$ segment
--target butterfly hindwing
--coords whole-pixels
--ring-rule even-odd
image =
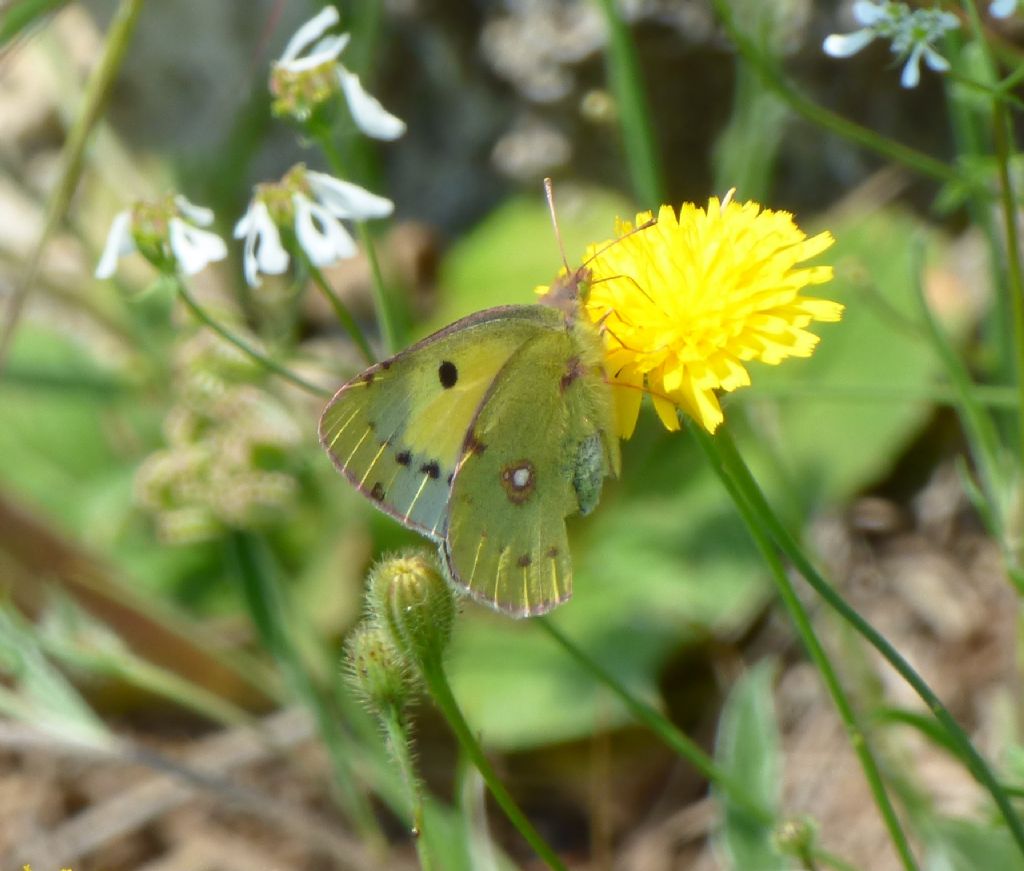
[[[581,509],[581,497],[574,482],[587,477],[590,486],[618,470],[618,446],[611,432],[610,407],[592,399],[608,392],[599,372],[581,366],[579,348],[563,323],[562,331],[535,336],[513,354],[495,378],[472,423],[454,479],[444,552],[452,580],[478,599],[506,613],[521,617],[544,613],[570,597],[572,581],[565,517]],[[596,502],[596,493],[587,494],[588,508]],[[581,465],[589,467],[586,475],[580,475]]]
[[[444,535],[452,480],[463,449],[465,436],[490,386],[511,356],[532,339],[559,329],[559,318],[554,312],[537,306],[508,306],[484,310],[454,323],[386,361],[378,363],[344,385],[325,408],[319,428],[321,442],[340,471],[377,506],[410,527],[436,538]]]

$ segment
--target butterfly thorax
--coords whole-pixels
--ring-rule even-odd
[[[584,265],[571,272],[567,272],[557,277],[547,292],[540,297],[539,302],[544,305],[554,308],[562,312],[570,322],[580,317],[580,308],[588,293],[590,284],[591,272],[589,268]]]

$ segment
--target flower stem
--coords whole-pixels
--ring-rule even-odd
[[[1024,828],[1006,793],[983,758],[932,689],[897,650],[833,588],[813,566],[791,534],[776,516],[728,434],[722,431],[713,438],[692,427],[718,474],[735,500],[749,528],[758,530],[758,535],[771,538],[817,594],[878,651],[919,696],[945,730],[952,745],[973,776],[991,795],[1020,850],[1024,854]]]
[[[539,858],[553,871],[568,871],[551,846],[547,844],[525,816],[494,771],[466,722],[451,691],[439,657],[421,660],[421,669],[431,697],[441,710],[463,749],[479,771],[492,795],[509,820],[529,844]]]
[[[384,280],[374,243],[365,221],[354,221],[371,273],[375,309],[386,356],[392,355],[398,348],[398,339],[394,314],[390,301],[389,289]],[[342,177],[346,175],[345,163],[332,139],[330,126],[314,116],[309,125],[311,133],[320,145],[335,175]]]
[[[629,166],[633,189],[645,208],[655,208],[663,199],[664,179],[649,107],[638,61],[629,30],[622,21],[615,0],[596,0],[604,15],[609,35],[607,54],[608,73],[612,90],[618,104],[627,162]]]
[[[243,598],[263,644],[285,675],[288,684],[309,709],[314,717],[330,761],[333,782],[339,802],[371,849],[383,859],[388,849],[375,816],[365,796],[359,789],[353,771],[355,760],[351,758],[335,712],[327,697],[313,682],[294,642],[287,618],[287,609],[265,541],[252,533],[236,530],[230,533],[227,542],[229,559],[241,584]]]
[[[860,726],[852,706],[827,653],[816,635],[807,612],[796,593],[778,553],[758,515],[760,509],[745,491],[733,468],[737,461],[742,462],[726,432],[720,432],[714,440],[696,425],[690,428],[695,432],[706,455],[735,502],[761,555],[767,563],[779,594],[813,663],[821,675],[846,731],[851,746],[857,756],[876,804],[905,869],[912,871],[918,867],[909,846],[906,835],[886,790],[879,766],[866,735]]]
[[[312,394],[323,397],[330,395],[329,391],[315,385],[264,355],[216,321],[203,309],[189,292],[185,284],[179,277],[176,281],[178,293],[187,306],[199,320],[228,342],[240,350],[258,364]]]
[[[415,843],[421,871],[432,871],[433,865],[424,835],[423,823],[424,819],[422,791],[412,755],[407,723],[401,710],[396,706],[390,706],[380,717],[384,729],[389,752],[399,771],[401,781],[411,813],[412,823],[412,833]]]
[[[339,322],[355,343],[368,365],[375,363],[375,358],[363,332],[358,325],[345,304],[325,279],[320,269],[310,261],[308,256],[303,250],[302,259],[305,267],[332,307]]]
[[[28,295],[37,284],[36,278],[48,243],[64,217],[81,174],[82,163],[90,135],[102,112],[113,82],[132,37],[144,0],[121,0],[110,26],[104,44],[103,53],[86,86],[82,107],[68,133],[61,155],[61,171],[47,205],[43,228],[29,257],[25,271],[8,299],[6,314],[0,327],[0,371],[3,365]]]

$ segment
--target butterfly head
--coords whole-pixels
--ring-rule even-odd
[[[556,278],[547,291],[539,298],[539,302],[562,312],[568,320],[574,319],[579,315],[581,306],[585,301],[590,286],[591,272],[587,266],[581,266],[575,270],[564,272]]]

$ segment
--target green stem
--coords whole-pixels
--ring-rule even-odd
[[[432,871],[433,866],[424,835],[423,823],[424,819],[422,792],[420,781],[413,760],[407,726],[403,713],[394,705],[380,715],[389,751],[399,771],[401,781],[409,807],[412,821],[412,833],[415,843],[421,871]]]
[[[618,106],[627,161],[634,191],[645,208],[655,208],[663,199],[665,187],[662,168],[639,64],[630,33],[619,15],[615,0],[596,0],[604,15],[609,36],[608,53],[608,73],[612,90]]]
[[[712,0],[716,13],[737,49],[762,77],[769,88],[773,90],[799,114],[811,122],[919,172],[945,182],[956,182],[974,187],[976,183],[948,165],[926,154],[881,136],[870,129],[857,124],[813,102],[798,91],[782,75],[775,65],[763,56],[752,41],[745,37],[736,25],[728,0]]]
[[[698,437],[723,481],[729,480],[729,489],[743,512],[744,519],[770,537],[820,597],[876,649],[919,696],[946,731],[954,748],[974,777],[991,795],[1019,848],[1024,854],[1024,828],[1006,793],[979,752],[931,688],[895,648],[836,591],[813,566],[788,530],[778,519],[727,433],[721,431],[714,439],[699,431]]]
[[[43,229],[29,258],[25,272],[9,298],[5,317],[0,329],[0,371],[2,369],[28,295],[37,284],[37,277],[48,242],[64,218],[81,174],[83,160],[90,135],[102,112],[113,82],[131,40],[144,0],[122,0],[112,21],[105,41],[103,53],[86,86],[82,108],[68,134],[61,156],[61,171],[53,191],[48,200]]]
[[[385,283],[374,243],[365,221],[354,221],[371,273],[374,304],[386,356],[390,356],[396,352],[399,344],[394,313],[392,309],[388,287]],[[332,139],[330,127],[315,116],[309,126],[312,133],[320,145],[334,173],[340,177],[345,177],[346,173],[344,162]]]
[[[688,761],[732,804],[763,826],[774,826],[778,822],[774,815],[750,796],[744,785],[722,769],[691,739],[655,708],[633,696],[625,686],[587,654],[545,616],[533,620],[551,637],[581,666],[616,695],[636,719],[652,731],[669,749]],[[810,853],[822,862],[842,871],[852,871],[852,865],[826,851],[811,845]]]
[[[286,618],[287,609],[265,543],[254,534],[233,530],[228,537],[229,558],[241,582],[243,596],[251,617],[264,645],[284,672],[288,683],[313,714],[330,761],[334,784],[342,806],[371,849],[383,856],[386,851],[386,843],[367,799],[357,787],[352,765],[335,712],[309,675],[301,656],[291,637]]]
[[[431,696],[441,710],[463,749],[479,771],[492,795],[509,820],[529,844],[539,858],[553,871],[568,871],[551,847],[544,840],[525,816],[494,771],[465,720],[451,691],[439,657],[434,658],[421,661],[422,672]]]
[[[198,303],[190,293],[182,280],[178,277],[176,281],[178,293],[187,306],[198,319],[226,341],[233,345],[261,366],[287,380],[306,391],[321,397],[330,396],[329,392],[297,375],[278,363],[262,354],[246,342],[213,319]]]
[[[311,262],[303,250],[299,248],[302,260],[311,277],[323,293],[332,307],[339,322],[355,343],[368,365],[375,363],[375,358],[366,338],[346,306],[324,277],[320,269]]]
[[[646,726],[655,734],[675,753],[689,762],[706,778],[725,794],[732,803],[763,825],[769,826],[775,823],[775,817],[747,793],[745,787],[720,768],[713,759],[702,751],[699,746],[655,709],[631,695],[624,685],[574,643],[549,618],[541,617],[532,621],[538,625],[587,671],[608,688],[620,699],[634,717]]]
[[[733,453],[734,447],[726,432],[720,432],[714,440],[695,424],[691,429],[697,436],[707,458],[732,497],[757,547],[769,568],[779,594],[813,663],[821,675],[846,731],[851,746],[858,758],[874,800],[905,869],[912,871],[918,867],[909,846],[908,840],[886,790],[878,764],[867,737],[859,724],[851,703],[825,650],[818,639],[806,610],[800,601],[774,546],[758,516],[759,508],[755,506],[733,473],[733,466],[739,455]]]

